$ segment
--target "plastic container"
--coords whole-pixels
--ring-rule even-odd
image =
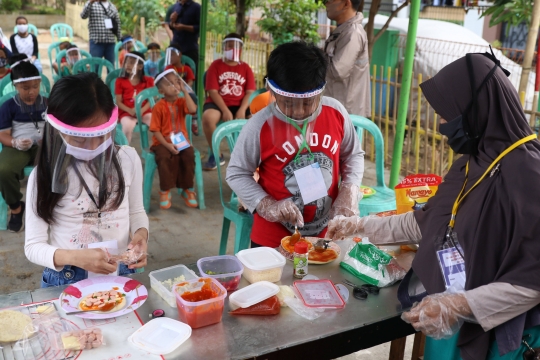
[[[294,281],[294,287],[300,295],[300,298],[307,307],[318,308],[341,309],[345,307],[345,303],[338,291],[331,281],[324,279],[326,280],[310,280]]]
[[[174,294],[171,289],[175,282],[174,279],[184,275],[185,281],[199,278],[194,272],[190,270],[184,265],[175,265],[175,266],[153,271],[149,273],[150,280],[151,284],[151,288],[155,291],[172,307],[176,307],[176,299]],[[171,287],[166,286],[161,283],[167,281],[171,279]]]
[[[137,347],[152,354],[161,355],[167,354],[172,352],[187,340],[191,336],[192,330],[190,326],[181,322],[168,318],[164,317],[162,318],[158,318],[150,321],[140,328],[128,338],[128,341]]]
[[[225,289],[216,279],[210,278],[202,278],[198,279],[195,279],[184,282],[195,287],[199,285],[198,283],[204,279],[209,279],[211,282],[211,289],[219,295],[211,299],[195,302],[191,302],[184,300],[181,296],[183,292],[179,293],[176,289],[177,284],[174,285],[173,290],[175,294],[179,317],[182,322],[186,323],[194,329],[221,322],[224,308],[224,304],[227,293]]]
[[[256,304],[269,298],[279,293],[280,289],[279,286],[267,281],[262,281],[250,285],[239,290],[229,296],[229,304],[231,309],[235,310],[238,308],[246,308]]]
[[[244,268],[242,264],[235,256],[227,255],[215,256],[202,258],[197,261],[197,265],[200,275],[206,277],[213,278],[219,281],[227,291],[234,291],[238,288]],[[216,273],[214,275],[207,272]]]
[[[277,250],[267,247],[260,247],[243,250],[237,253],[237,257],[244,266],[244,276],[248,282],[253,283],[261,281],[277,282],[281,280],[282,273],[286,263],[286,259]]]

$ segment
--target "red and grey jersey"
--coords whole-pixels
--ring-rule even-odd
[[[291,126],[272,104],[256,114],[244,127],[235,146],[227,171],[227,182],[251,212],[255,212],[258,203],[265,197],[269,195],[277,200],[292,199],[303,214],[305,226],[299,229],[303,236],[316,236],[325,234],[330,209],[338,194],[340,177],[341,181],[361,185],[364,167],[363,154],[353,125],[344,107],[334,98],[322,97],[322,103],[312,129],[307,139],[313,158],[305,151],[295,160],[302,138],[298,136],[289,139],[283,134],[290,133]],[[304,205],[294,173],[297,170],[309,165],[318,161],[329,195]],[[257,244],[273,247],[279,246],[281,239],[294,231],[294,224],[269,222],[255,213],[251,239]],[[253,172],[259,167],[260,180],[257,184],[253,178]]]

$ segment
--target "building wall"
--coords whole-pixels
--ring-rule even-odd
[[[64,15],[24,15],[28,20],[29,23],[35,25],[37,28],[48,29],[54,24],[59,23],[64,23]],[[0,23],[5,33],[6,32],[12,32],[15,25],[15,20],[20,15],[16,14],[0,14]]]

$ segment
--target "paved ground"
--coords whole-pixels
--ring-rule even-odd
[[[219,246],[223,213],[219,197],[219,189],[216,172],[204,172],[204,190],[207,209],[201,210],[187,208],[178,195],[173,197],[173,206],[168,210],[160,210],[158,204],[158,176],[156,171],[150,214],[149,264],[145,270],[149,271],[178,264],[187,264],[196,262],[201,257],[217,255]],[[0,279],[0,294],[33,289],[39,287],[42,268],[29,262],[24,255],[24,232],[16,234],[0,231],[0,268],[2,272]],[[349,355],[339,359],[354,360],[368,359],[379,360],[388,359],[389,343],[378,346]],[[50,70],[47,55],[47,49],[50,42],[50,35],[40,34],[40,51],[45,74],[50,77]],[[364,177],[364,185],[375,184],[375,172],[373,163],[366,162],[366,173]],[[195,138],[194,145],[201,151],[203,158],[206,154],[207,144],[202,136]],[[234,239],[234,224],[231,228],[228,244],[228,253],[232,255]],[[131,144],[140,151],[138,134],[135,134]],[[412,337],[408,342],[406,359],[410,359],[410,355],[412,347]],[[87,44],[80,39],[74,41],[83,49],[87,48]],[[228,161],[229,155],[228,150],[224,146],[223,151]],[[231,191],[225,185],[227,195]],[[26,181],[21,186],[26,189]]]

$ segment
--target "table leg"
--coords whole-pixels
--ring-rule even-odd
[[[389,357],[389,360],[403,360],[404,356],[405,349],[406,343],[406,337],[396,339],[392,341],[391,342]]]
[[[419,360],[423,359],[426,336],[421,332],[417,332],[415,335],[411,360]]]

